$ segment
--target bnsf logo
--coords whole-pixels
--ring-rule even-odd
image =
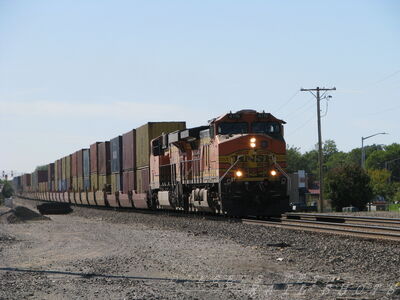
[[[269,156],[267,155],[245,155],[239,158],[239,162],[269,162]],[[233,156],[232,159],[234,163],[237,159],[237,156]]]

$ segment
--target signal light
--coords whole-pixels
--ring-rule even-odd
[[[243,175],[242,171],[238,170],[239,171],[235,171],[237,172],[235,173],[237,177],[241,177]]]
[[[251,144],[252,143],[255,143],[256,141],[256,137],[255,139],[254,137],[250,139]]]
[[[250,146],[253,148],[257,147],[256,146],[256,144],[254,143],[250,143]]]
[[[271,170],[270,173],[272,176],[276,176],[277,174],[276,170]]]

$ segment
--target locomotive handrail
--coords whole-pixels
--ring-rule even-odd
[[[275,155],[271,155],[271,158],[274,164],[277,168],[286,178],[288,183],[288,187],[287,192],[291,190],[291,179],[290,177],[277,162],[276,160],[276,156]]]
[[[218,187],[218,191],[220,199],[222,198],[221,196],[222,190],[221,183],[224,178],[235,165],[239,162],[240,158],[244,157],[242,156],[244,155],[238,155],[236,160],[228,169],[219,179]]]

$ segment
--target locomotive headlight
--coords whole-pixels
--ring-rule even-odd
[[[237,172],[235,173],[237,177],[239,177],[243,176],[243,175],[242,171],[238,170],[239,171],[235,171]]]
[[[255,139],[254,137],[250,139],[250,144],[251,148],[255,148],[256,146],[256,137]]]
[[[271,170],[270,173],[272,176],[276,176],[277,174],[276,170]]]

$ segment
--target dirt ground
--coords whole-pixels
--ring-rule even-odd
[[[243,244],[228,236],[210,234],[213,227],[230,226],[226,221],[186,219],[177,226],[175,218],[164,215],[152,215],[143,213],[110,211],[88,208],[74,208],[74,212],[67,215],[53,215],[48,219],[25,220],[0,223],[0,299],[77,299],[244,299],[395,299],[399,293],[391,283],[367,282],[360,284],[360,279],[350,275],[344,279],[324,270],[306,271],[290,259],[285,257],[286,243],[270,244],[270,252],[259,246]],[[35,201],[16,199],[13,204],[35,209]],[[199,230],[193,230],[192,224],[197,222]],[[0,213],[4,214],[8,210],[3,208]],[[207,222],[206,228],[202,222]]]

